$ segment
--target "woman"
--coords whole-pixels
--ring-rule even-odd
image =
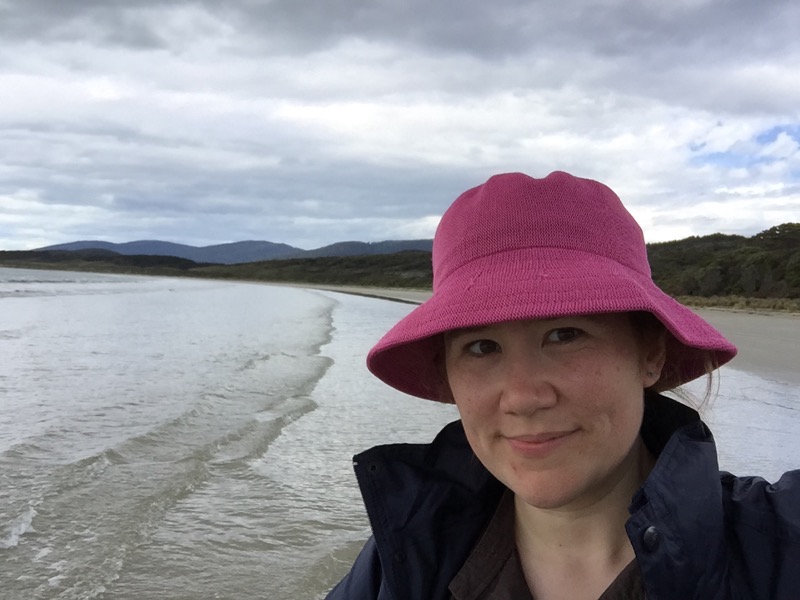
[[[774,486],[758,478],[739,478],[719,472],[712,435],[693,409],[659,394],[708,373],[733,358],[736,348],[701,318],[663,293],[652,281],[641,230],[611,190],[600,183],[557,172],[538,180],[522,174],[499,175],[460,196],[442,218],[433,244],[434,290],[432,297],[392,328],[369,353],[368,366],[377,377],[403,392],[435,401],[456,402],[461,420],[446,427],[431,444],[379,446],[356,457],[355,467],[373,532],[347,577],[329,594],[328,599],[485,599],[489,598],[582,599],[797,599],[800,588],[800,472],[789,472]]]

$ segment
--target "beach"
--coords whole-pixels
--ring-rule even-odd
[[[800,315],[775,313],[754,313],[726,310],[704,309],[695,311],[713,325],[738,347],[739,352],[735,359],[730,363],[731,367],[753,373],[765,378],[800,385],[800,355],[798,355],[798,339],[800,339]]]
[[[738,347],[738,354],[729,366],[767,379],[800,385],[800,356],[797,349],[800,338],[800,315],[794,313],[762,312],[751,312],[723,309],[692,309],[710,323]],[[390,289],[343,286],[308,286],[327,290],[418,304],[430,297],[431,292],[422,290]]]

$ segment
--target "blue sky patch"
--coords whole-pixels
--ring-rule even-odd
[[[689,162],[693,166],[701,166],[708,165],[734,169],[739,168],[746,168],[759,165],[764,165],[774,163],[778,159],[771,157],[760,156],[744,152],[740,152],[734,150],[725,152],[715,152],[704,154],[698,154],[691,157]]]
[[[706,146],[706,142],[694,142],[689,145],[692,156],[689,161],[692,166],[699,166],[708,165],[727,168],[746,168],[774,163],[781,159],[775,157],[765,156],[757,154],[761,147],[775,142],[781,133],[787,134],[794,140],[800,142],[800,125],[777,125],[755,135],[750,143],[744,142],[734,144],[729,150],[722,152],[713,152],[703,153],[702,151]]]
[[[756,142],[763,145],[771,143],[775,141],[781,133],[786,133],[796,141],[800,142],[800,125],[778,125],[767,130],[759,134],[754,138]]]

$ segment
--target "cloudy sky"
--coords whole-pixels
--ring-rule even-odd
[[[750,234],[800,218],[800,3],[793,0],[445,0],[244,0],[171,2],[148,0],[0,0],[0,249],[26,249],[86,238],[121,242],[152,238],[200,246],[248,239],[281,242],[308,249],[343,240],[370,241],[432,237],[440,215],[457,195],[497,172],[522,171],[537,177],[561,169],[610,184],[642,225],[648,242],[719,232]]]

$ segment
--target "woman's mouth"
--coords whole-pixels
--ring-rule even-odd
[[[541,458],[548,455],[569,441],[578,429],[574,430],[554,431],[508,437],[506,438],[513,452],[525,458]]]

